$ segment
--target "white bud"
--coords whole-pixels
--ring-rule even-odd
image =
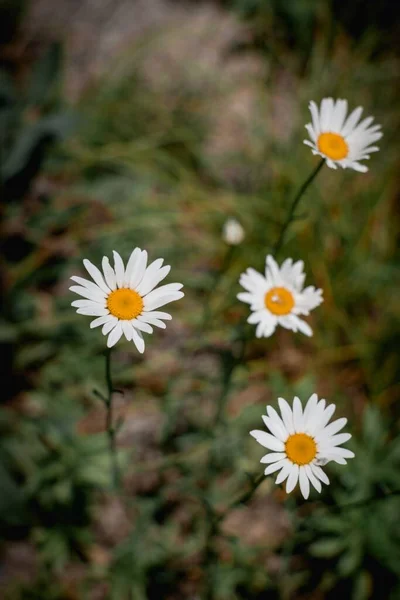
[[[223,227],[222,238],[228,245],[237,245],[241,243],[245,237],[245,233],[243,228],[239,222],[234,218],[228,218]]]

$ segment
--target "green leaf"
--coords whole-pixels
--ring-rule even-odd
[[[384,423],[379,410],[376,406],[369,405],[364,409],[363,420],[363,435],[365,442],[368,446],[369,450],[372,451],[379,449],[383,446],[386,436],[386,431]]]
[[[15,176],[28,166],[30,160],[39,152],[43,153],[43,150],[46,144],[57,139],[62,139],[73,130],[76,120],[72,112],[63,112],[42,119],[38,122],[24,128],[17,139],[1,169],[2,178],[6,181]]]
[[[372,589],[371,591],[371,576],[366,571],[362,571],[358,576],[355,582],[352,596],[352,600],[369,600]]]
[[[353,544],[351,548],[342,555],[337,564],[337,569],[339,573],[342,577],[347,577],[351,575],[360,565],[363,557],[362,553],[362,549],[360,545]]]
[[[331,558],[338,555],[343,551],[347,544],[346,540],[339,538],[324,538],[315,542],[310,545],[309,550],[312,555],[316,557],[323,558]]]
[[[32,73],[29,87],[27,91],[27,103],[35,106],[39,106],[43,104],[47,101],[54,90],[55,86],[58,82],[62,61],[62,45],[58,42],[54,42],[41,59],[34,65]]]

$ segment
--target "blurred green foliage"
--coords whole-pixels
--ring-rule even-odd
[[[1,238],[4,298],[0,334],[8,383],[0,414],[0,523],[3,534],[4,597],[13,599],[106,598],[190,598],[202,594],[207,582],[215,599],[334,598],[396,600],[399,594],[399,391],[398,216],[396,212],[399,119],[396,57],[387,51],[381,35],[347,37],[335,3],[242,1],[234,4],[247,19],[254,44],[231,44],[214,66],[175,29],[152,36],[122,53],[111,69],[84,94],[72,112],[62,95],[62,49],[58,43],[49,48],[21,85],[6,71],[0,71],[1,170],[4,225]],[[304,200],[281,254],[305,259],[308,281],[323,288],[325,301],[313,318],[314,337],[308,341],[281,331],[273,338],[249,343],[243,365],[236,369],[227,399],[227,415],[216,429],[210,426],[224,379],[236,358],[235,331],[246,309],[236,301],[238,274],[250,264],[259,269],[277,237],[294,191],[316,164],[302,142],[309,100],[331,95],[348,98],[350,105],[363,104],[384,126],[380,152],[373,156],[368,175],[324,169]],[[120,434],[126,493],[122,504],[111,490],[103,408],[94,391],[104,389],[104,338],[69,307],[68,276],[80,273],[83,256],[96,263],[115,248],[126,258],[135,244],[172,263],[174,280],[184,282],[186,295],[167,330],[148,340],[144,359],[126,344],[117,348],[114,379],[122,394],[117,408],[124,421]],[[203,556],[209,528],[207,506],[222,508],[248,485],[248,474],[259,473],[259,453],[247,432],[258,425],[265,404],[297,394],[304,400],[316,390],[338,405],[338,412],[349,417],[356,457],[346,468],[327,468],[333,484],[304,505],[296,494],[291,504],[267,479],[250,505],[236,510],[233,525],[227,518],[207,557]],[[228,214],[238,217],[247,233],[222,277],[216,277],[227,253],[219,233]],[[26,542],[35,565],[26,578],[10,576],[10,547]],[[230,110],[250,94],[249,116]],[[257,69],[240,71],[234,60],[256,60]],[[271,533],[272,525],[281,519],[283,526]]]

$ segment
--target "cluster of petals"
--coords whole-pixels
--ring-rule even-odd
[[[341,99],[324,98],[319,108],[313,100],[309,105],[312,121],[305,126],[310,136],[310,140],[304,140],[305,144],[311,147],[313,154],[321,156],[326,159],[326,164],[331,168],[336,169],[338,165],[344,168],[350,168],[360,172],[365,172],[369,169],[359,161],[370,159],[370,154],[379,150],[378,146],[374,145],[382,136],[381,125],[372,125],[374,118],[370,116],[359,122],[364,108],[358,107],[347,116],[348,110],[347,100]]]
[[[272,335],[278,325],[295,332],[299,331],[308,336],[312,336],[312,328],[299,316],[306,316],[323,301],[321,289],[317,289],[313,286],[303,288],[306,275],[303,271],[304,263],[300,261],[294,262],[291,258],[287,258],[280,267],[271,255],[267,255],[266,260],[265,276],[261,274],[252,268],[248,268],[240,277],[240,283],[246,291],[238,294],[238,299],[249,304],[252,312],[248,319],[249,324],[257,324],[256,337],[268,337]]]
[[[107,256],[102,259],[102,272],[88,260],[84,258],[83,263],[93,281],[76,276],[70,278],[78,284],[69,289],[84,298],[73,301],[72,306],[76,308],[79,314],[96,317],[90,324],[91,328],[102,326],[102,334],[108,335],[107,346],[112,348],[123,335],[129,341],[133,341],[139,352],[143,354],[145,345],[142,333],[153,333],[153,327],[166,328],[164,321],[172,319],[171,314],[155,310],[168,303],[180,299],[184,294],[180,291],[183,285],[179,283],[172,283],[156,287],[169,273],[171,266],[163,266],[163,259],[159,258],[147,266],[148,256],[146,249],[134,248],[125,267],[120,255],[114,250],[114,266],[112,267]]]
[[[301,401],[295,396],[292,408],[284,398],[279,398],[280,416],[275,409],[270,406],[266,407],[267,414],[262,417],[269,432],[261,430],[254,430],[249,433],[264,447],[271,451],[261,458],[261,463],[266,463],[265,476],[279,471],[275,483],[280,484],[286,480],[286,492],[290,493],[298,483],[303,496],[307,499],[310,491],[310,483],[320,493],[322,488],[321,482],[329,485],[329,480],[321,467],[331,461],[344,465],[348,463],[346,459],[355,457],[353,452],[339,446],[352,438],[350,433],[338,433],[347,423],[347,418],[340,418],[329,423],[335,411],[335,404],[327,405],[324,399],[318,400],[317,394],[312,394],[303,410]]]

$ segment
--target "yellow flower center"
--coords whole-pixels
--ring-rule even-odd
[[[122,288],[111,292],[107,299],[107,307],[112,315],[122,320],[130,320],[138,316],[142,312],[144,304],[141,296],[136,292],[130,289]]]
[[[285,288],[281,287],[274,287],[267,292],[264,299],[265,307],[272,313],[276,315],[284,315],[289,314],[292,310],[295,304],[293,294]]]
[[[321,133],[318,138],[317,145],[320,152],[329,158],[333,160],[340,160],[346,158],[348,155],[349,150],[348,145],[342,136],[338,134],[334,133]]]
[[[300,465],[305,465],[310,463],[315,457],[317,453],[317,447],[313,438],[307,434],[301,433],[290,435],[285,444],[285,450],[288,458],[294,463]]]

